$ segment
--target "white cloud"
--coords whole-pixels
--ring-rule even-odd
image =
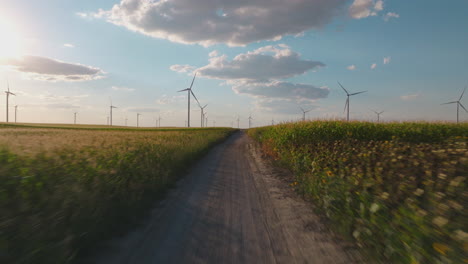
[[[134,88],[120,87],[116,86],[112,86],[112,90],[119,91],[132,92],[136,90]]]
[[[215,57],[219,55],[218,51],[216,50],[213,51],[209,53],[209,57]]]
[[[49,81],[85,81],[98,79],[102,78],[104,73],[101,69],[84,65],[64,62],[49,58],[37,56],[24,56],[19,58],[0,58],[0,65],[8,66],[19,72],[27,73],[33,79]]]
[[[299,54],[292,51],[287,45],[281,44],[279,45],[262,47],[250,52],[240,54],[229,60],[226,55],[212,55],[209,59],[209,64],[194,70],[202,77],[213,79],[224,80],[226,85],[230,85],[235,93],[247,95],[259,99],[265,99],[270,98],[294,100],[307,100],[309,101],[328,97],[329,91],[327,87],[319,87],[308,84],[296,84],[280,80],[304,74],[308,71],[320,68],[326,66],[321,62],[302,59]],[[170,67],[174,70],[180,69],[182,67]]]
[[[421,97],[422,95],[419,93],[415,93],[417,94],[412,94],[404,95],[400,96],[400,99],[407,101],[413,100]]]
[[[232,80],[259,80],[264,81],[266,80],[287,78],[303,74],[308,71],[326,66],[321,62],[301,59],[299,54],[293,51],[287,45],[279,45],[275,46],[268,46],[262,47],[253,51],[237,55],[232,60],[228,60],[227,56],[223,55],[209,58],[209,64],[196,70],[200,75],[211,79]]]
[[[391,57],[384,57],[383,60],[383,64],[389,64],[391,61]]]
[[[372,64],[370,68],[372,69],[372,70],[377,68],[377,64],[375,63],[373,64]]]
[[[319,99],[326,98],[329,93],[329,89],[325,87],[317,87],[312,85],[306,84],[296,84],[288,82],[281,81],[259,82],[249,82],[237,81],[232,83],[234,92],[238,94],[243,94],[251,96],[257,98],[264,98],[286,99],[299,101],[300,100],[306,100],[311,101]]]
[[[188,73],[193,72],[196,68],[196,67],[188,65],[172,65],[171,67],[170,65],[170,70],[181,73],[185,73],[188,72]]]
[[[75,46],[72,44],[66,43],[62,46],[70,48],[74,48]]]
[[[351,65],[346,68],[351,71],[352,71],[357,69],[358,68],[354,65]]]
[[[259,99],[254,103],[256,110],[262,112],[266,112],[286,114],[297,114],[297,118],[302,118],[302,113],[299,107],[301,107],[307,110],[313,110],[318,108],[318,107],[309,103],[301,104],[297,101],[286,99]]]
[[[365,18],[371,16],[376,16],[378,12],[382,11],[384,9],[383,6],[383,1],[381,0],[376,1],[372,0],[354,0],[348,11],[350,16],[351,17],[355,19],[360,19]]]
[[[76,14],[82,17],[92,16],[143,34],[157,38],[167,39],[174,42],[183,43],[196,43],[206,46],[218,43],[225,43],[232,46],[237,46],[264,40],[278,40],[287,35],[299,35],[305,31],[312,29],[319,29],[330,22],[334,16],[338,15],[341,8],[345,6],[347,0],[305,0],[283,1],[259,0],[242,1],[222,0],[215,1],[209,0],[199,0],[195,1],[183,0],[166,0],[162,1],[144,0],[122,0],[109,10],[100,10],[96,13],[85,15],[81,13]]]
[[[181,102],[181,101],[186,99],[186,95],[171,96],[163,95],[162,97],[156,100],[156,103],[161,105],[165,105],[170,104],[177,102]]]
[[[388,21],[392,18],[398,18],[400,17],[399,14],[391,12],[389,12],[383,16],[384,21]]]

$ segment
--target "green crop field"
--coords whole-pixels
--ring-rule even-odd
[[[274,126],[251,129],[247,133],[261,143],[263,150],[280,164],[294,172],[295,181],[290,184],[305,197],[313,202],[316,208],[330,220],[330,226],[344,236],[356,242],[364,251],[381,261],[393,263],[468,263],[468,237],[467,213],[468,197],[467,185],[468,159],[468,124],[422,123],[389,123],[381,124],[362,122],[315,121],[284,124]]]
[[[0,132],[0,263],[63,263],[71,261],[81,250],[86,249],[140,218],[189,166],[212,146],[226,137],[235,130],[225,128],[209,129],[145,129],[76,127],[56,125],[47,127],[26,125],[2,125]]]

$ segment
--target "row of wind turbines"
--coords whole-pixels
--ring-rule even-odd
[[[190,111],[191,95],[193,96],[197,103],[201,113],[201,117],[200,122],[201,127],[208,127],[208,117],[205,109],[209,104],[205,104],[203,107],[200,103],[198,99],[193,91],[193,85],[195,81],[197,73],[195,73],[189,88],[183,89],[177,92],[187,92],[188,105],[186,126],[189,127],[191,126],[190,121]],[[346,113],[346,120],[349,121],[350,117],[350,97],[367,92],[368,91],[362,91],[351,93],[339,82],[338,83],[339,85],[347,95],[344,110]],[[467,88],[466,86],[458,99],[459,100],[444,103],[440,105],[453,104],[457,104],[457,123],[459,123],[459,115],[460,107],[468,113],[468,111],[461,102],[462,98]],[[6,102],[6,122],[9,122],[9,99],[10,95],[16,96],[16,94],[10,91],[9,82],[7,78]],[[110,102],[110,115],[108,118],[108,125],[113,126],[113,109],[117,108],[117,106],[113,105],[111,97],[109,98]],[[312,110],[306,110],[301,107],[299,107],[302,112],[302,120],[305,121],[306,114]],[[380,116],[384,111],[379,112],[372,110],[377,116],[377,122],[380,122]],[[250,113],[248,120],[249,128],[251,128],[253,118]],[[15,124],[17,120],[17,113],[18,105],[15,105]],[[137,113],[137,127],[139,127],[139,117],[143,114]],[[77,112],[74,112],[74,124],[76,124],[77,118]],[[161,126],[161,119],[160,115],[156,122]],[[238,129],[240,119],[238,115],[237,119],[237,123]],[[127,125],[127,117],[125,120],[125,125]],[[272,120],[272,124],[274,124],[274,120]],[[215,121],[213,121],[213,125],[215,125]]]

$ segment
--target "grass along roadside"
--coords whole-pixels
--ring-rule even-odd
[[[296,180],[292,184],[302,194],[313,201],[319,210],[329,218],[335,230],[353,240],[366,251],[382,261],[393,263],[463,263],[467,261],[468,233],[466,222],[467,216],[468,193],[466,189],[466,174],[468,167],[467,141],[468,135],[468,125],[433,124],[425,123],[401,123],[379,124],[360,122],[347,123],[330,121],[318,121],[285,124],[262,128],[250,129],[248,133],[262,144],[264,151],[275,159],[282,165],[292,170],[296,176]]]
[[[12,127],[0,129],[0,263],[62,263],[71,262],[76,254],[81,250],[109,236],[142,216],[158,197],[162,195],[192,163],[205,153],[210,147],[227,137],[234,130],[228,129],[214,129],[178,131],[84,130]]]

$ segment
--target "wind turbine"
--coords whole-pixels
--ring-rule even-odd
[[[137,127],[139,127],[139,116],[141,116],[141,114],[139,113],[137,113]]]
[[[6,122],[9,122],[9,96],[12,95],[16,96],[17,95],[11,92],[10,91],[9,86],[9,82],[7,78],[7,91],[5,91],[6,95]]]
[[[346,93],[347,95],[347,99],[346,101],[344,110],[346,111],[347,109],[347,121],[349,121],[349,100],[350,96],[352,96],[366,92],[368,91],[362,91],[354,93],[351,93],[351,94],[341,85],[342,84],[338,82],[338,83],[341,87]]]
[[[14,106],[15,110],[15,124],[17,121],[17,111],[18,105],[16,105]]]
[[[159,115],[158,120],[159,129],[161,126],[161,118]]]
[[[380,115],[385,112],[383,111],[379,112],[372,110],[377,116],[377,122],[380,122]]]
[[[76,122],[77,112],[74,112],[74,123],[76,126]]]
[[[274,119],[272,117],[272,121],[271,119],[272,122],[271,124],[273,127],[274,123]]]
[[[303,117],[302,120],[305,121],[305,117],[306,113],[310,112],[311,110],[312,109],[308,110],[305,110],[301,107],[299,107],[303,113]]]
[[[249,121],[249,130],[251,127],[251,120],[252,120],[254,119],[250,116],[252,115],[250,114],[248,119]]]
[[[204,119],[204,110],[207,106],[209,104],[207,104],[204,106],[202,108],[200,104],[197,105],[200,107],[201,111],[201,127],[204,127],[204,121],[203,123]]]
[[[188,93],[188,116],[187,127],[190,127],[190,95],[191,93],[198,103],[198,100],[192,90],[192,88],[194,81],[196,77],[196,72],[193,78],[192,82],[189,88],[188,88],[181,90],[177,91],[180,92],[187,91]]]
[[[461,102],[460,102],[465,92],[467,87],[465,87],[461,95],[457,101],[455,101],[444,103],[441,105],[448,104],[452,104],[456,103],[457,105],[457,123],[459,123],[459,109],[460,105],[467,113],[468,111],[464,106],[463,106]]]
[[[205,124],[207,128],[209,124],[208,121],[208,117],[207,113],[204,114],[205,118]]]
[[[112,113],[113,108],[117,108],[118,107],[114,106],[113,107],[112,100],[109,96],[110,102],[110,126],[112,126],[112,122],[113,118]]]

